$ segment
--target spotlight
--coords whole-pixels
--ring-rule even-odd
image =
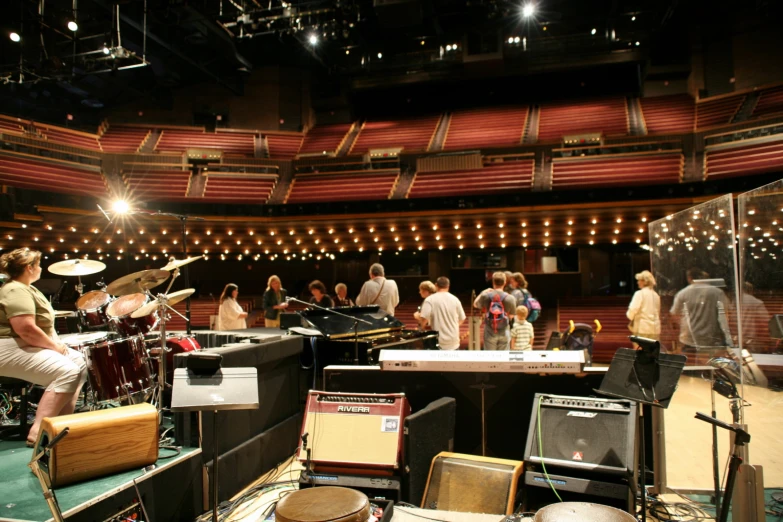
[[[118,200],[113,203],[112,208],[115,213],[122,214],[127,213],[130,209],[129,205],[126,201],[122,200]]]
[[[312,45],[316,45],[318,41],[318,37],[314,34],[313,34],[309,36],[309,43]]]
[[[533,4],[529,3],[524,5],[522,11],[523,17],[527,18],[531,17],[534,13],[535,12],[535,8]]]
[[[450,44],[447,44],[446,47],[446,51],[451,51],[452,48]]]
[[[636,20],[636,16],[635,15],[631,17],[631,21],[635,21]]]
[[[591,35],[595,35],[597,32],[597,31],[594,27],[591,31]]]
[[[9,38],[14,42],[18,42],[22,39],[21,38],[19,34],[15,32],[11,32],[9,35]]]
[[[640,42],[638,41],[636,41],[635,44],[635,46],[638,46],[636,47],[640,46]]]
[[[377,57],[378,59],[382,59],[382,55],[383,56],[381,52],[379,52],[378,54],[377,52]]]
[[[514,43],[516,44],[520,43],[520,37],[516,36],[518,37],[514,37]]]
[[[348,49],[346,49],[345,54],[348,55],[350,54],[350,50]]]
[[[110,54],[110,50],[104,43],[104,45],[102,50],[105,55],[109,55]]]
[[[78,30],[78,26],[76,22],[74,21],[69,21],[67,25],[68,29],[72,31],[72,32],[76,32]]]
[[[509,37],[508,40],[508,44],[513,44],[514,42],[514,37]]]

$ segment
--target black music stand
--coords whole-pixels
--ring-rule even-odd
[[[176,368],[174,372],[171,406],[171,412],[211,411],[214,413],[213,424],[213,466],[211,491],[213,515],[212,522],[218,522],[219,450],[218,412],[222,410],[246,410],[259,408],[257,369],[252,367],[246,368],[220,368],[222,355],[209,352],[192,352],[187,355],[187,368]]]
[[[640,350],[621,348],[617,350],[608,370],[597,393],[617,398],[626,399],[639,403],[638,409],[644,404],[656,407],[667,408],[687,360],[687,356],[666,354],[660,354],[660,341],[629,335],[630,340],[639,346]],[[639,440],[642,516],[641,521],[646,522],[646,473],[644,425],[640,416]]]

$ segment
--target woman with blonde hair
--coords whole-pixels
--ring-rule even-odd
[[[275,275],[269,276],[267,288],[263,296],[263,303],[265,323],[265,327],[272,328],[280,326],[280,313],[287,308],[288,304],[286,301],[287,292],[282,287],[280,278]]]
[[[0,376],[10,377],[23,380],[45,387],[45,391],[38,405],[34,422],[27,436],[27,445],[31,446],[36,441],[43,417],[54,417],[73,413],[77,399],[87,376],[87,368],[84,356],[61,342],[54,328],[55,319],[53,310],[47,298],[32,284],[39,279],[42,271],[40,264],[41,255],[38,251],[21,248],[0,256],[0,269],[11,278],[0,289]]]
[[[437,291],[435,284],[430,281],[422,281],[419,286],[419,293],[423,300],[422,305],[418,307],[417,311],[413,315],[419,326],[419,329],[424,329],[426,321],[422,318],[421,313],[424,301],[430,296],[436,293]]]
[[[635,275],[639,288],[634,294],[626,315],[630,322],[629,329],[633,335],[656,340],[659,339],[661,329],[660,314],[660,297],[654,290],[656,282],[654,277],[650,271],[645,270]]]
[[[237,285],[230,283],[225,286],[220,298],[220,305],[218,317],[218,330],[232,330],[247,329],[246,319],[248,315],[237,301],[238,291]]]

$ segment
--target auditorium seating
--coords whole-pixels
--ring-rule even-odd
[[[308,131],[303,140],[301,147],[298,152],[300,154],[310,154],[335,153],[352,127],[352,124],[317,125]]]
[[[0,116],[0,132],[10,131],[13,132],[20,133],[24,131],[23,124],[11,118]]]
[[[207,133],[202,129],[195,128],[191,129],[177,128],[168,129],[164,128],[161,132],[161,136],[154,149],[159,152],[171,152],[180,153],[192,148],[217,149],[228,155],[254,156],[254,133],[226,132]]]
[[[752,117],[763,117],[775,115],[783,115],[783,86],[780,86],[765,90],[760,93],[758,101],[752,113]]]
[[[555,104],[541,104],[540,111],[538,137],[540,142],[551,142],[561,140],[564,135],[601,132],[605,135],[628,135],[628,121],[626,103],[624,98],[609,99]]]
[[[36,126],[47,140],[52,143],[86,149],[96,151],[100,151],[101,147],[98,141],[98,136],[63,128],[41,124],[36,124]]]
[[[305,203],[358,200],[370,200],[389,199],[396,185],[399,174],[399,169],[377,169],[373,170],[350,171],[337,173],[296,174],[292,182],[285,203]]]
[[[417,173],[407,194],[407,198],[417,198],[499,193],[526,190],[532,190],[534,160],[532,158],[513,161],[506,161],[494,163],[486,163],[482,169],[471,169],[455,171]]]
[[[601,156],[554,158],[552,166],[552,189],[578,189],[598,187],[625,187],[634,185],[675,184],[681,181],[683,169],[683,157],[680,151],[663,151],[656,153],[644,153],[616,154]]]
[[[100,142],[104,152],[117,153],[133,153],[138,152],[151,133],[149,129],[141,127],[127,127],[111,125],[100,138]]]
[[[705,172],[706,178],[732,177],[780,171],[783,164],[783,136],[775,136],[779,141],[770,141],[764,138],[746,140],[742,142],[724,144],[708,147],[705,152]]]
[[[518,146],[521,141],[528,114],[528,106],[523,107],[505,107],[489,108],[455,111],[451,118],[443,147],[444,150],[464,150],[481,148]]]
[[[265,204],[277,182],[277,175],[207,173],[203,197],[204,201],[219,202],[231,202]]]
[[[122,172],[122,176],[133,199],[148,200],[181,200],[186,197],[190,182],[191,171],[187,170],[167,169],[148,170],[139,168]]]
[[[366,121],[351,149],[351,154],[366,154],[370,149],[393,148],[403,148],[406,152],[421,151],[427,151],[440,119],[440,115],[415,118],[381,121]]]
[[[642,111],[648,134],[676,134],[693,132],[694,128],[695,107],[693,99],[687,95],[673,95],[645,98],[641,98]]]
[[[699,129],[716,125],[729,124],[742,105],[746,97],[744,94],[712,99],[708,99],[696,103],[696,127]]]
[[[270,158],[291,159],[298,153],[303,140],[303,136],[296,134],[265,134],[269,151]]]
[[[107,190],[105,181],[98,167],[61,160],[39,158],[34,156],[6,151],[0,151],[0,183],[19,188],[91,196],[107,196]]]

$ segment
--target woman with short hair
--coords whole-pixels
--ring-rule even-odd
[[[636,336],[657,340],[659,339],[661,330],[660,313],[660,297],[654,290],[656,283],[654,276],[651,272],[645,270],[635,275],[639,289],[634,294],[626,315],[630,321],[629,328],[632,334]]]
[[[335,287],[336,294],[333,300],[335,307],[351,307],[356,305],[354,303],[348,296],[347,286],[343,283],[338,283]]]
[[[332,308],[334,304],[330,296],[326,292],[326,287],[320,280],[315,280],[310,283],[308,287],[312,295],[312,296],[309,302],[317,305],[323,308]]]

